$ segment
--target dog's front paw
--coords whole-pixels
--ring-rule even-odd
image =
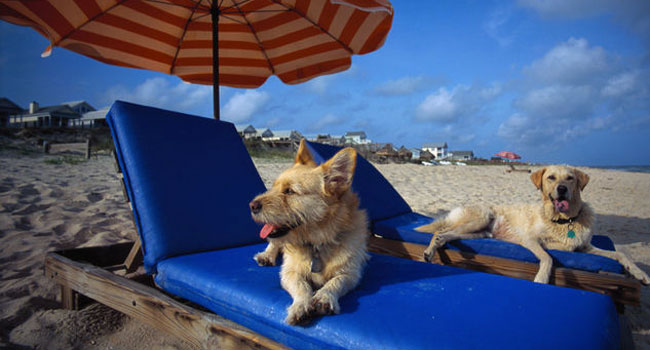
[[[318,291],[314,296],[311,303],[313,309],[316,314],[321,315],[325,315],[338,314],[340,311],[340,307],[337,299],[331,293]]]
[[[650,285],[650,277],[642,270],[635,265],[632,265],[628,270],[629,273],[635,278],[645,285]]]
[[[258,263],[259,266],[275,266],[276,264],[276,256],[272,256],[265,251],[258,253],[254,256],[254,260]]]
[[[548,284],[550,276],[547,274],[542,272],[538,272],[535,277],[534,280],[534,282],[539,283]]]
[[[432,262],[435,255],[435,249],[430,246],[431,247],[426,248],[423,255],[425,261],[430,262]]]
[[[309,300],[302,302],[294,301],[288,309],[288,314],[285,320],[288,324],[295,325],[304,325],[308,324],[311,320],[311,316],[312,310]]]

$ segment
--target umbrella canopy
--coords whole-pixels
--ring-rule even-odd
[[[507,151],[503,151],[495,154],[496,156],[508,159],[521,159],[521,156],[513,152]]]
[[[219,119],[218,85],[242,88],[256,88],[263,84],[270,75],[276,75],[286,84],[297,84],[322,75],[343,71],[351,67],[351,54],[366,54],[381,47],[391,27],[393,14],[392,6],[388,0],[50,0],[31,0],[27,1],[3,1],[0,5],[0,19],[16,24],[30,26],[46,37],[51,43],[42,56],[48,56],[54,46],[62,47],[106,63],[120,66],[146,69],[176,75],[189,83],[212,84],[215,88],[215,118]]]

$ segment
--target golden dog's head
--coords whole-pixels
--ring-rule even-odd
[[[318,167],[302,139],[293,166],[282,173],[274,183],[271,189],[253,199],[250,203],[250,209],[254,220],[265,225],[259,235],[263,238],[272,238],[277,239],[286,235],[295,229],[312,225],[324,225],[329,218],[335,213],[343,200],[343,195],[350,191],[356,163],[356,151],[352,148],[346,148],[340,151],[329,160]],[[354,195],[355,205],[359,202]]]
[[[542,193],[542,197],[546,208],[553,211],[558,216],[573,217],[579,212],[582,206],[582,202],[580,194],[589,181],[589,176],[585,173],[577,169],[564,166],[548,166],[531,174],[531,180]]]

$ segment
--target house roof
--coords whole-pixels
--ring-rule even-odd
[[[55,105],[51,106],[39,107],[35,113],[29,113],[29,110],[23,110],[21,114],[25,116],[44,116],[48,115],[72,119],[81,117],[81,115],[75,112],[70,106],[63,104],[59,105]]]
[[[276,131],[272,131],[273,135],[273,137],[284,138],[289,138],[293,136],[294,134],[297,136],[302,137],[302,136],[298,131],[292,130],[274,130]]]
[[[87,112],[82,115],[81,120],[104,120],[109,111],[110,107],[106,107],[99,110]]]
[[[448,153],[450,153],[454,156],[473,156],[473,151],[451,151]]]
[[[0,110],[2,111],[6,111],[12,113],[19,113],[23,111],[23,108],[19,106],[15,103],[7,98],[3,97],[0,97]]]
[[[365,138],[367,137],[365,131],[349,131],[347,132],[346,132],[345,136],[350,136],[348,137],[356,136],[360,136],[361,138]]]
[[[448,147],[446,142],[433,142],[431,143],[426,143],[421,147],[424,148],[446,148]]]
[[[91,108],[89,109],[95,110],[95,108],[84,100],[79,100],[81,101],[76,101],[66,102],[62,103],[62,105],[66,105],[70,107],[70,108],[74,108],[80,105],[84,105],[84,104],[89,107]]]
[[[253,132],[253,133],[257,131],[253,126],[249,124],[245,125],[246,124],[238,124],[240,125],[235,125],[237,132]]]

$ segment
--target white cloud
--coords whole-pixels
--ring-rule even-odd
[[[310,132],[326,132],[328,127],[339,124],[344,123],[345,119],[339,116],[332,114],[327,114],[322,118],[314,123],[310,124],[306,129]]]
[[[541,17],[549,19],[576,19],[590,17],[600,15],[612,15],[615,20],[624,26],[630,29],[645,39],[647,44],[650,44],[650,1],[646,0],[534,0],[519,0],[518,3],[521,7],[529,8],[537,12]]]
[[[450,90],[444,87],[439,88],[436,92],[430,94],[417,106],[415,116],[417,121],[429,121],[445,123],[457,122],[464,118],[474,116],[484,108],[492,100],[501,94],[502,90],[500,84],[495,83],[487,87],[458,85]]]
[[[237,93],[227,102],[223,108],[222,113],[224,119],[237,123],[245,122],[251,119],[255,113],[259,112],[268,102],[270,100],[270,96],[267,92],[255,90],[247,90],[242,93]]]
[[[121,100],[156,107],[187,112],[190,110],[195,111],[204,111],[206,106],[211,106],[206,109],[211,110],[212,102],[212,87],[181,82],[174,85],[167,79],[160,77],[148,79],[136,87],[131,89],[120,85],[109,88],[104,94],[102,100],[106,103],[111,103],[116,100]]]
[[[570,38],[569,40],[558,45],[547,52],[543,58],[535,61],[523,70],[537,80],[546,83],[566,83],[570,84],[581,83],[592,80],[601,76],[609,70],[608,60],[607,55],[604,49],[600,47],[590,47],[586,39],[580,38],[581,39]]]
[[[408,95],[413,93],[417,91],[426,85],[426,79],[422,76],[418,76],[414,77],[405,77],[395,80],[388,81],[378,86],[374,90],[374,92],[379,95],[388,96],[393,96]]]
[[[542,122],[546,119],[556,119],[567,118],[584,119],[592,114],[594,102],[594,91],[588,86],[549,86],[530,91],[522,98],[514,101],[515,106],[529,114],[536,117]]]
[[[444,88],[439,88],[437,92],[429,95],[425,99],[417,108],[416,117],[420,120],[425,121],[440,121],[445,122],[454,120],[458,115],[459,107],[456,101],[454,101],[455,91],[450,92]]]
[[[616,75],[612,77],[608,80],[606,85],[602,88],[601,92],[603,96],[613,97],[620,96],[627,94],[638,88],[637,86],[638,82],[638,72],[623,72],[623,73]]]
[[[510,45],[514,40],[514,35],[510,34],[505,34],[506,30],[505,28],[511,16],[511,11],[501,9],[497,9],[488,15],[487,20],[483,24],[483,29],[487,35],[496,41],[501,47],[505,47]]]

